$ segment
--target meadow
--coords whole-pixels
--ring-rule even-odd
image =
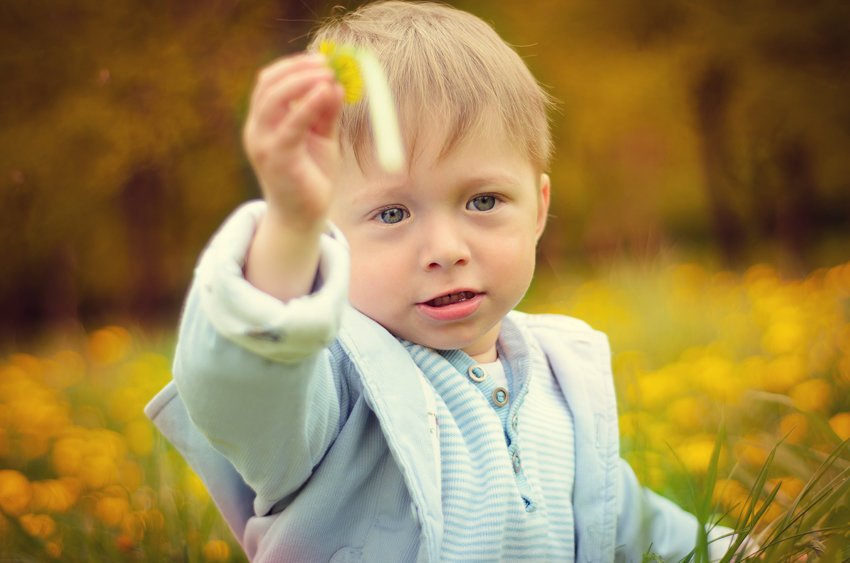
[[[618,394],[623,453],[646,485],[680,503],[709,524],[719,521],[757,539],[761,550],[752,556],[771,561],[848,561],[850,553],[850,456],[846,448],[850,432],[850,267],[849,263],[813,272],[801,279],[785,279],[772,267],[758,264],[739,274],[687,264],[645,269],[623,268],[593,281],[554,278],[537,283],[522,308],[532,312],[561,313],[580,317],[610,335]],[[85,337],[25,353],[10,353],[0,360],[0,560],[11,561],[240,561],[244,558],[199,480],[143,416],[142,407],[170,378],[170,353],[173,335],[115,325],[91,330]],[[658,560],[649,552],[644,561]]]

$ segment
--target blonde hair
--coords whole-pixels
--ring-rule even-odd
[[[472,14],[439,3],[390,0],[368,4],[346,14],[330,18],[315,32],[308,50],[315,50],[325,40],[339,44],[369,47],[383,64],[396,102],[408,151],[413,155],[417,128],[445,119],[447,131],[441,156],[445,156],[456,144],[495,115],[517,149],[525,152],[533,166],[540,171],[547,171],[552,151],[552,143],[547,114],[552,100],[534,78],[516,51],[501,39],[491,26]],[[359,163],[363,155],[372,145],[371,135],[365,103],[345,106],[340,121],[340,139],[352,147]]]

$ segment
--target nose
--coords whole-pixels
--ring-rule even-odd
[[[450,220],[432,221],[423,232],[422,257],[422,262],[425,269],[430,271],[468,264],[470,257],[470,250],[460,227]]]

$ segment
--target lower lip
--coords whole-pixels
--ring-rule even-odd
[[[482,303],[483,298],[483,294],[476,294],[473,298],[440,307],[435,307],[422,303],[417,304],[417,308],[421,313],[430,318],[439,321],[454,321],[463,319],[470,316],[476,312]]]

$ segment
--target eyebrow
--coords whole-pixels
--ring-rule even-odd
[[[519,188],[523,186],[522,180],[514,175],[497,170],[476,174],[471,174],[467,177],[462,176],[456,184],[464,191],[473,191],[481,188],[492,187],[497,192],[499,187],[512,188]],[[372,189],[366,190],[354,200],[355,205],[370,205],[377,200],[388,200],[399,199],[408,193],[410,189],[407,184],[403,183],[386,182],[380,183]]]
[[[489,186],[504,186],[516,188],[521,187],[523,184],[520,179],[513,175],[505,173],[496,172],[479,175],[474,175],[462,181],[461,184],[464,188],[472,189]]]

